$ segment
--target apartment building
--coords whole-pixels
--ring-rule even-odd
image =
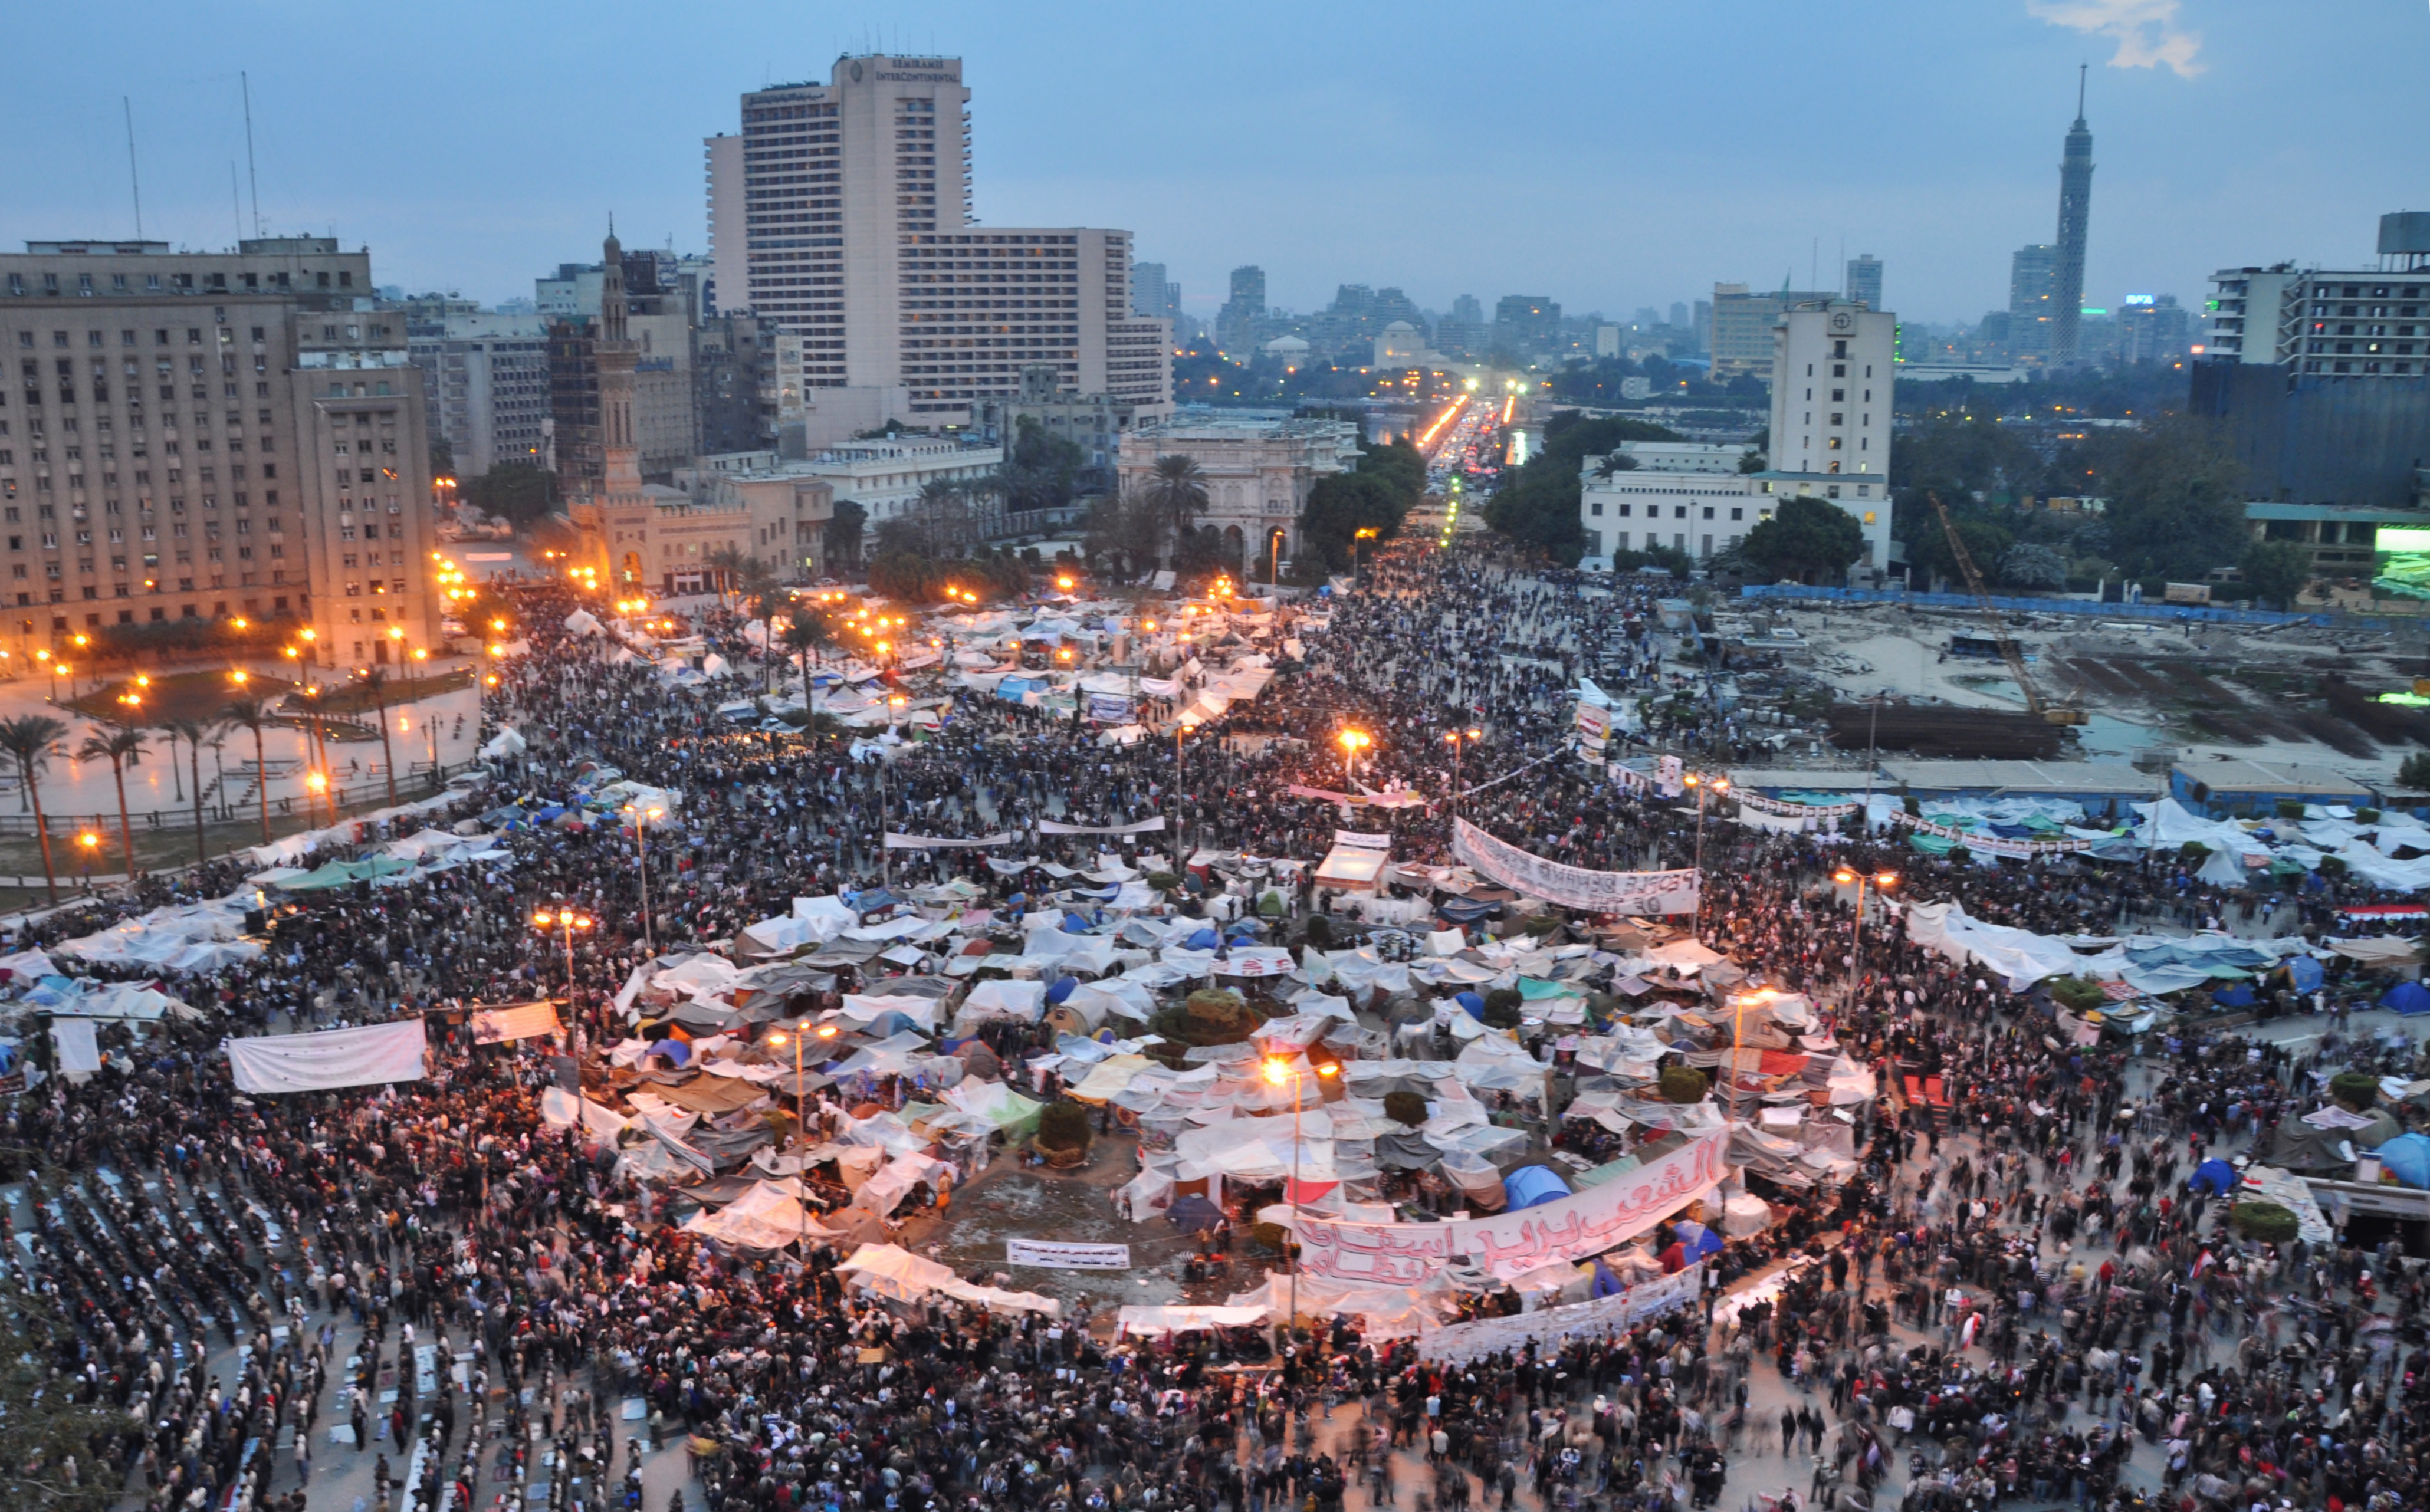
[[[547,463],[552,426],[546,324],[538,315],[451,312],[440,319],[418,321],[408,314],[408,357],[424,375],[428,433],[447,444],[459,477],[478,476],[503,462]]]

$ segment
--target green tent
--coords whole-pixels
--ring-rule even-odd
[[[391,875],[410,870],[412,863],[394,856],[374,856],[353,862],[337,861],[328,863],[303,875],[276,884],[284,892],[303,892],[325,890],[349,885],[358,881]]]

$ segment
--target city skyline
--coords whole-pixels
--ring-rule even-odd
[[[1165,263],[1190,317],[1212,320],[1234,265],[1264,267],[1273,305],[1315,310],[1343,283],[1400,286],[1428,308],[1526,289],[1608,318],[1709,294],[1714,281],[1827,287],[1860,251],[1883,259],[1891,306],[1909,320],[1969,323],[2005,304],[2010,253],[2049,238],[2078,63],[2091,63],[2088,114],[2102,146],[2083,303],[2112,307],[2128,291],[2198,300],[2213,267],[2280,260],[2346,266],[2367,257],[2377,215],[2422,199],[2400,145],[2430,120],[2430,91],[2339,90],[2334,40],[2288,33],[2261,8],[2190,0],[2021,0],[1953,15],[1917,3],[1869,7],[1858,29],[1835,9],[1741,1],[1693,17],[1636,6],[1582,18],[1540,10],[1500,25],[1573,34],[1523,72],[1447,75],[1428,19],[1475,24],[1467,11],[1349,9],[1294,18],[1305,45],[1276,53],[1252,25],[1207,35],[1176,12],[1080,11],[1101,23],[1045,37],[979,7],[928,5],[884,27],[800,23],[768,6],[731,8],[697,50],[650,46],[657,11],[592,7],[571,31],[548,15],[482,15],[484,46],[431,56],[410,122],[360,109],[358,89],[306,32],[268,25],[185,36],[142,3],[101,18],[28,17],[24,55],[46,59],[0,108],[23,154],[0,240],[133,235],[125,116],[131,113],[146,236],[217,249],[261,226],[373,247],[386,282],[493,301],[529,295],[532,278],[595,245],[612,212],[631,245],[707,250],[699,139],[734,129],[741,91],[824,75],[838,53],[890,48],[960,56],[972,91],[976,210],[982,224],[1122,226],[1139,258]],[[1806,79],[1861,63],[1887,87],[1810,95],[1830,129],[1791,128]],[[2307,129],[2229,150],[2262,94]],[[2389,40],[2430,42],[2430,11],[2372,0]],[[1752,24],[1779,40],[1763,57],[1723,44]],[[594,105],[598,79],[616,76],[624,108],[603,119]],[[238,70],[249,74],[255,130],[248,154]],[[1173,103],[1175,68],[1207,86]],[[1344,46],[1374,66],[1340,73]],[[439,28],[474,13],[439,7]]]

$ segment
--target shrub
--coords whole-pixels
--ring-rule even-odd
[[[1092,1132],[1090,1126],[1087,1108],[1081,1104],[1068,1100],[1059,1100],[1044,1107],[1040,1114],[1035,1141],[1042,1148],[1067,1151],[1087,1149],[1091,1141]]]
[[[1515,1028],[1521,1022],[1522,994],[1516,989],[1494,989],[1485,993],[1482,1021],[1488,1027]]]
[[[2366,1112],[2373,1106],[2380,1093],[2380,1085],[2377,1077],[2362,1072],[2348,1072],[2338,1073],[2331,1078],[2328,1090],[2331,1096],[2338,1105],[2357,1113]]]
[[[2375,808],[2364,807],[2355,809],[2355,817],[2358,823],[2371,824],[2379,822],[2382,817],[2382,810]]]
[[[1178,874],[1171,872],[1156,872],[1147,874],[1144,878],[1145,884],[1152,889],[1158,891],[1171,891],[1178,889],[1181,885],[1181,880]]]
[[[2278,1204],[2255,1201],[2239,1202],[2230,1212],[2230,1225],[2237,1234],[2255,1240],[2282,1243],[2293,1240],[2298,1236],[2299,1219],[2291,1209]]]
[[[1658,1081],[1658,1088],[1665,1101],[1680,1105],[1693,1104],[1705,1100],[1709,1087],[1706,1074],[1698,1069],[1682,1065],[1673,1065],[1662,1070]]]
[[[1414,1127],[1425,1123],[1427,1117],[1426,1102],[1423,1095],[1414,1091],[1403,1089],[1387,1093],[1383,1105],[1386,1115],[1401,1124]]]
[[[2274,801],[2274,810],[2276,817],[2293,820],[2302,820],[2305,816],[2305,806],[2302,801],[2282,799]]]
[[[1322,914],[1313,914],[1306,922],[1304,933],[1305,944],[1321,949],[1330,949],[1334,941],[1333,926],[1330,918]]]
[[[1234,991],[1204,989],[1191,992],[1180,1006],[1160,1011],[1151,1022],[1151,1030],[1183,1049],[1243,1042],[1264,1018]]]
[[[2050,985],[2051,995],[2062,1006],[2080,1014],[2103,1007],[2107,1000],[2098,983],[2072,976],[2062,976],[2053,980]]]
[[[2210,848],[2199,841],[2189,840],[2181,845],[2178,852],[2178,860],[2186,866],[2197,866],[2210,855]]]

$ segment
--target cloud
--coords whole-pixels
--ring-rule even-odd
[[[2027,11],[2037,18],[2087,34],[2115,39],[2118,48],[2108,66],[2122,68],[2167,66],[2180,77],[2191,78],[2205,70],[2198,58],[2202,39],[2199,33],[2180,29],[2176,23],[2180,0],[2027,0]]]

